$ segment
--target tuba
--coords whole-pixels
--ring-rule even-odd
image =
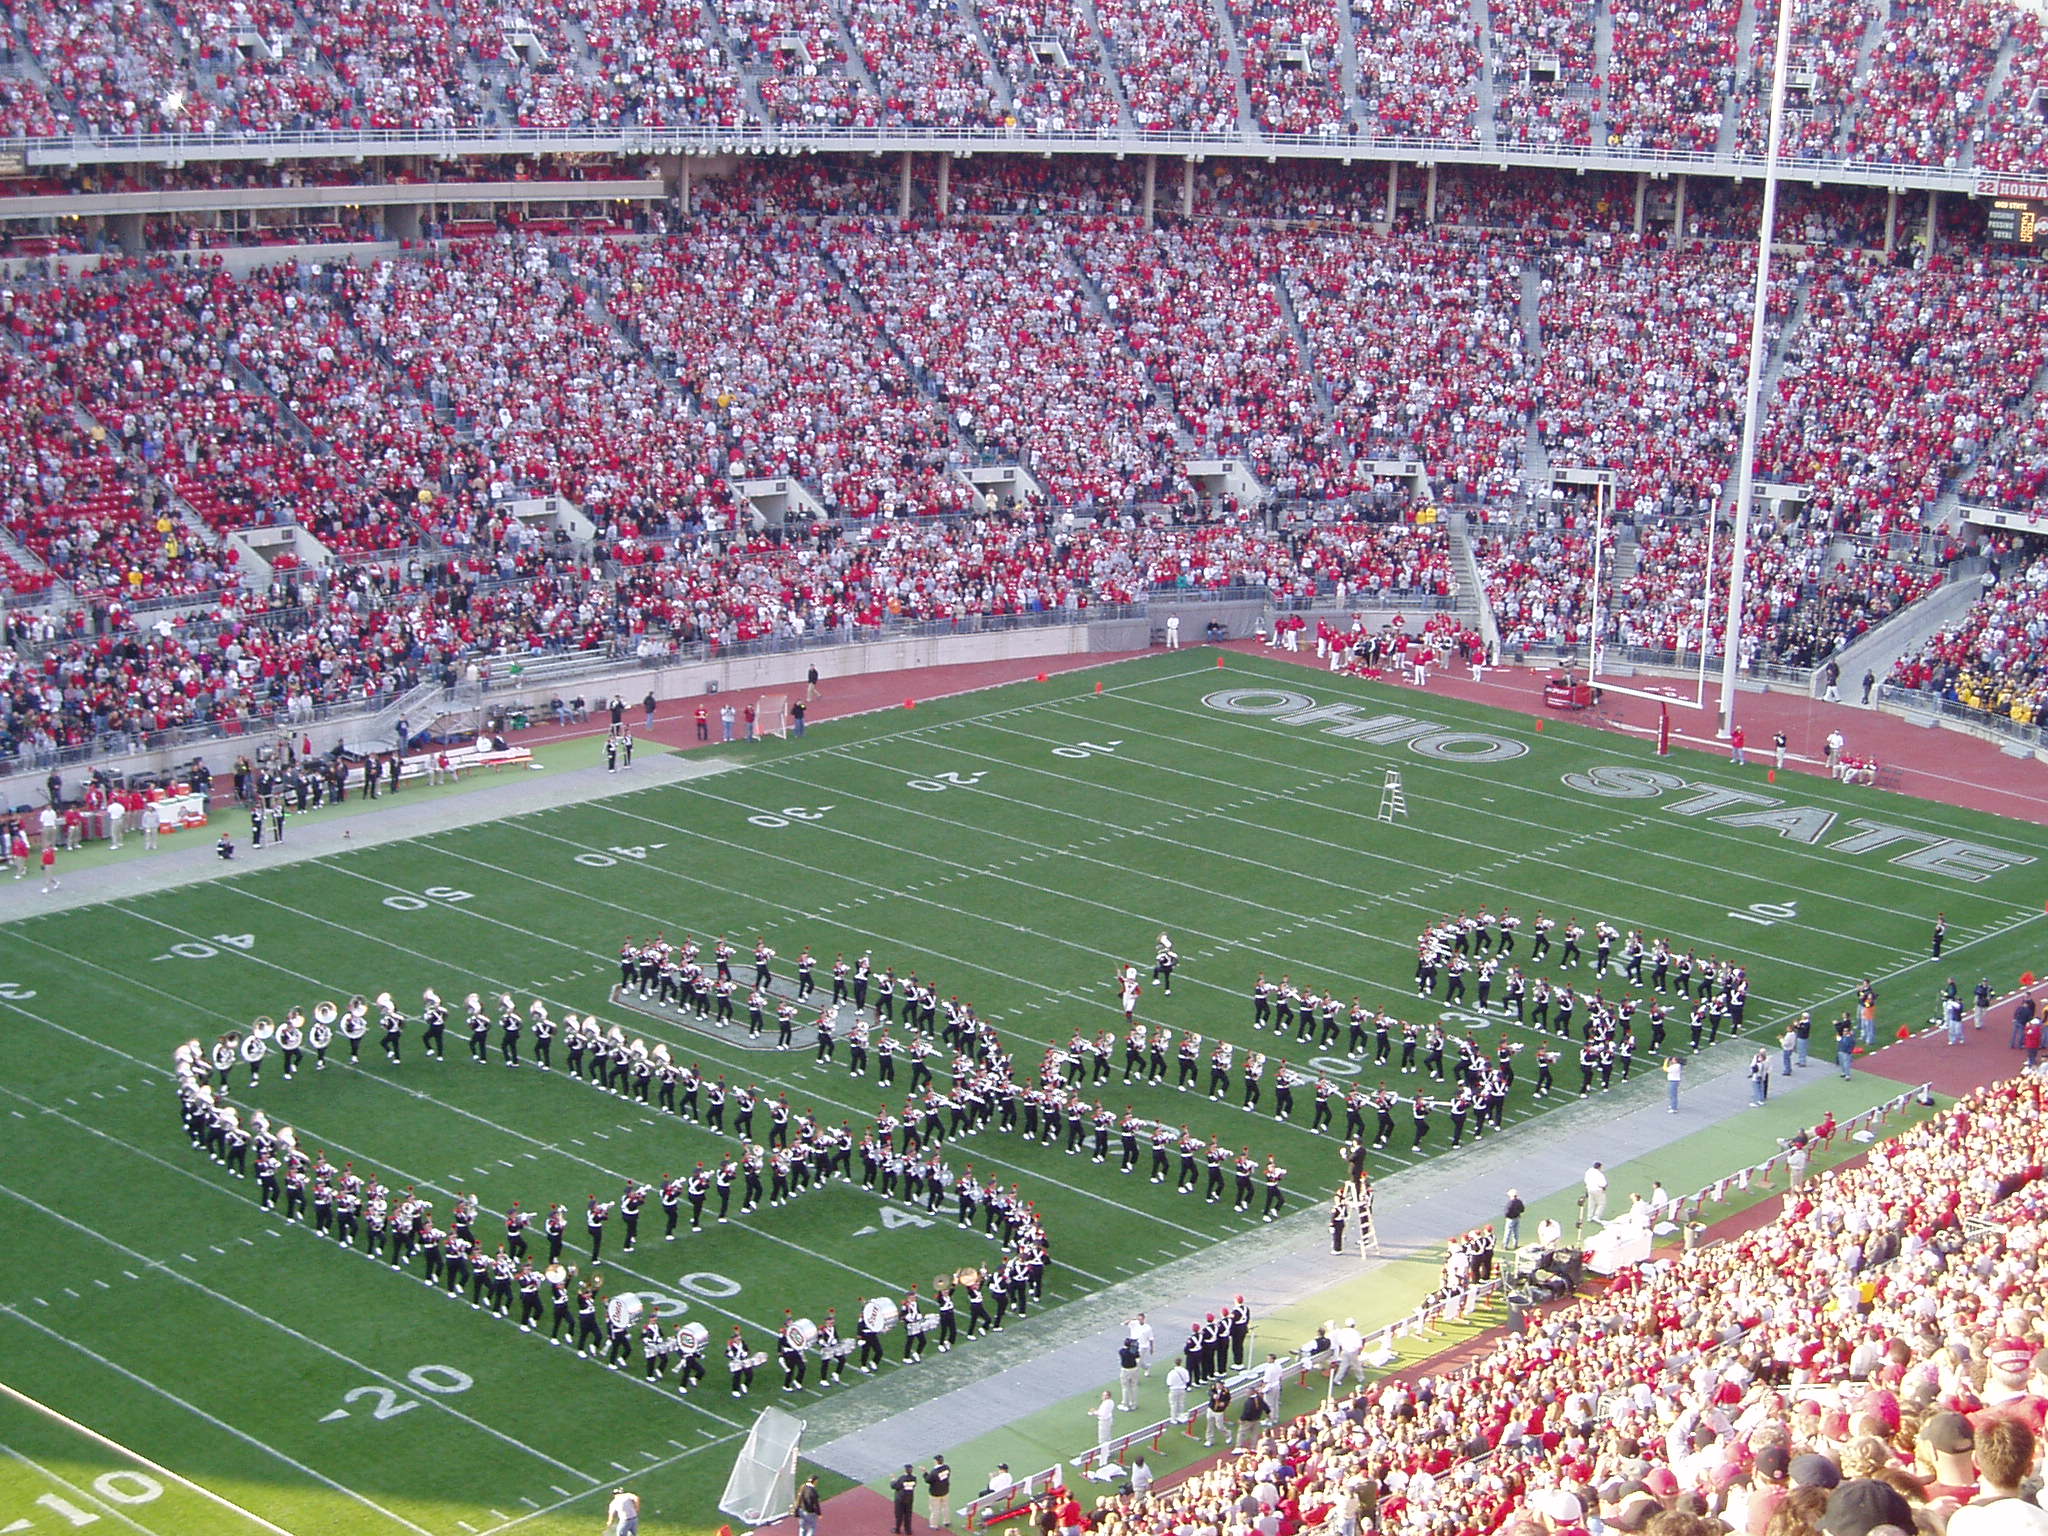
[[[314,1020],[319,1023],[331,1026],[339,1019],[340,1010],[336,1003],[331,1000],[323,1000],[315,1003],[312,1013]]]
[[[383,991],[378,994],[375,1000],[376,1006],[385,1013],[392,1013],[397,1011],[394,999],[389,991]]]
[[[436,1008],[440,1006],[442,1001],[436,989],[429,987],[423,990],[422,995],[423,1003],[430,1008]]]
[[[481,1000],[478,992],[472,991],[465,996],[465,1006],[470,1013],[477,1013],[482,1011]]]
[[[368,1005],[361,994],[354,994],[348,1006],[350,1012],[358,1013],[366,1011]]]
[[[268,1016],[259,1016],[253,1021],[250,1032],[253,1037],[268,1041],[275,1032],[275,1022]]]

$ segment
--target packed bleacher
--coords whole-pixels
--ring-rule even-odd
[[[2048,714],[2048,543],[2031,535],[1998,548],[1994,566],[1985,574],[1983,594],[1958,621],[1934,634],[1918,650],[1897,661],[1890,681],[1901,687],[2027,725],[2040,724]]]
[[[1099,1498],[1087,1524],[1105,1536],[1137,1536],[1229,1527],[1273,1532],[1391,1530],[1543,1536],[1601,1528],[1675,1536],[1726,1530],[1864,1536],[1875,1530],[1933,1530],[1976,1495],[2011,1498],[2036,1465],[2048,1374],[2041,1324],[2048,1288],[2033,1258],[2048,1229],[2042,1079],[2031,1074],[1972,1093],[1947,1112],[1875,1144],[1865,1159],[1798,1184],[1766,1226],[1625,1271],[1603,1289],[1536,1312],[1528,1325],[1441,1374],[1400,1376],[1337,1391],[1305,1415],[1255,1426],[1243,1447],[1164,1491]],[[2003,1458],[1983,1451],[2001,1433],[2014,1437]]]
[[[1394,8],[1369,0],[1039,0],[900,0],[842,7],[801,0],[579,0],[565,12],[506,11],[477,0],[406,0],[371,8],[258,0],[207,13],[94,0],[5,7],[6,40],[19,62],[0,61],[0,131],[27,137],[193,131],[256,134],[313,128],[736,126],[749,121],[812,127],[930,126],[1057,131],[1147,128],[1326,137],[1359,131],[1498,143],[1688,150],[1761,149],[1773,16],[1733,5],[1683,6],[1664,0],[1488,0],[1486,27],[1452,0]],[[1881,13],[1865,0],[1801,6],[1792,59],[1801,76],[1787,141],[1794,154],[1922,166],[2038,169],[2042,119],[2032,97],[2045,69],[2039,20],[2002,0],[1934,0]]]
[[[514,522],[495,521],[460,551],[429,560],[414,556],[288,573],[268,606],[230,596],[190,624],[128,623],[119,611],[101,634],[87,630],[83,611],[67,622],[16,615],[8,624],[15,652],[0,651],[0,756],[47,737],[58,746],[124,746],[176,725],[217,724],[241,728],[293,719],[310,708],[390,697],[421,678],[451,682],[468,660],[585,652],[596,658],[670,655],[680,646],[872,633],[895,621],[954,621],[1138,601],[1148,593],[1264,586],[1279,600],[1438,601],[1451,590],[1448,535],[1400,514],[1380,521],[1334,520],[1288,535],[1245,518],[1196,526],[1159,522],[1132,528],[987,519],[876,524],[832,541],[706,540],[674,525],[651,529],[620,518],[596,551],[567,550]]]
[[[596,548],[511,546],[522,561],[586,559],[614,585],[524,631],[526,648],[620,649],[816,633],[820,627],[1124,600],[1153,583],[1108,560],[1019,596],[985,580],[856,592],[808,613],[770,560],[745,581],[677,544],[747,529],[738,480],[793,477],[838,525],[968,514],[979,505],[961,472],[979,464],[1023,466],[1024,517],[1044,532],[1065,511],[1150,523],[1299,505],[1335,521],[1406,516],[1425,501],[1471,511],[1479,579],[1510,649],[1584,643],[1590,615],[1584,521],[1527,512],[1524,460],[1617,469],[1616,512],[1635,529],[1610,580],[1605,641],[1659,652],[1696,650],[1702,605],[1725,590],[1725,567],[1705,576],[1705,516],[1727,516],[1737,436],[1749,259],[1739,244],[1629,235],[1626,191],[1585,177],[1446,174],[1434,229],[1404,210],[1383,233],[1385,179],[1373,169],[1204,166],[1188,182],[1194,217],[1141,227],[1136,167],[1104,159],[1075,171],[1024,156],[954,161],[946,221],[929,175],[915,184],[911,222],[888,220],[901,188],[888,165],[809,158],[755,162],[649,218],[645,237],[574,235],[571,222],[508,216],[488,234],[376,260],[235,270],[213,259],[108,261],[92,273],[23,277],[0,298],[6,429],[36,460],[0,501],[0,590],[114,613],[110,634],[150,628],[157,602],[244,619],[252,569],[225,537],[246,529],[298,529],[306,561],[500,558],[514,499],[562,496],[599,528]],[[1764,514],[1749,558],[1746,659],[1808,667],[1928,590],[1935,572],[1901,560],[1940,494],[2032,506],[2043,485],[2040,409],[2027,387],[2047,357],[2034,267],[1955,229],[1942,256],[1915,268],[1820,244],[1781,264],[1770,308],[1783,337],[1759,475],[1811,490],[1803,515]],[[1809,193],[1786,204],[1811,238],[1871,232],[1874,197]],[[1258,489],[1219,503],[1184,467],[1205,457],[1243,462]],[[516,625],[451,630],[451,656],[520,648]],[[1427,485],[1399,488],[1380,459],[1420,462]],[[1732,231],[1740,202],[1702,200],[1700,217]]]

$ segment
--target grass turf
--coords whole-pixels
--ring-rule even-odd
[[[330,995],[509,990],[600,1013],[622,934],[767,935],[787,968],[803,944],[917,970],[996,1018],[1022,1070],[1071,1033],[1121,1026],[1109,971],[1171,930],[1185,959],[1172,999],[1145,994],[1144,1018],[1301,1058],[1249,1028],[1248,988],[1260,969],[1424,1018],[1410,982],[1414,934],[1437,914],[1485,905],[1615,922],[1750,965],[1752,1030],[1768,1030],[1798,1005],[1839,1012],[1865,977],[1878,982],[1885,1025],[1924,1019],[1946,974],[2003,988],[2022,967],[2037,907],[2024,869],[1970,882],[1891,861],[1939,836],[2025,851],[2028,830],[1972,813],[1805,780],[1783,798],[1835,822],[1817,843],[1713,820],[1755,805],[1699,806],[1701,786],[1768,793],[1762,773],[1586,732],[1252,660],[1217,671],[1197,652],[820,727],[804,739],[737,747],[727,774],[9,925],[0,991],[17,1067],[0,1099],[0,1205],[18,1262],[0,1324],[9,1381],[59,1411],[294,1531],[587,1530],[610,1486],[629,1479],[648,1499],[648,1531],[715,1529],[717,1494],[752,1411],[771,1400],[844,1432],[925,1390],[900,1366],[852,1386],[785,1399],[772,1364],[745,1403],[728,1398],[718,1365],[688,1403],[569,1355],[256,1210],[251,1189],[191,1152],[179,1130],[167,1070],[172,1046]],[[534,1071],[420,1060],[415,1024],[403,1067],[339,1067],[235,1091],[317,1146],[447,1205],[469,1189],[491,1210],[581,1200],[714,1158],[730,1140]],[[786,1308],[813,1318],[992,1257],[986,1238],[837,1187],[668,1244],[652,1205],[638,1253],[620,1257],[615,1222],[602,1271],[723,1333],[737,1319],[761,1349]],[[1078,1159],[990,1133],[948,1150],[951,1161],[1023,1186],[1052,1231],[1054,1304],[1174,1260],[1254,1221]],[[1311,1216],[1337,1171],[1333,1138],[1309,1136],[1306,1092],[1291,1126],[1189,1093],[1110,1082],[1099,1097],[1281,1158]],[[626,1023],[733,1080],[756,1081],[855,1129],[893,1096],[803,1054],[764,1056],[629,1015]],[[1495,739],[1524,751],[1507,762],[1465,761],[1204,703],[1223,688],[1282,690]],[[48,1429],[0,1467],[0,1524],[51,1495],[135,1465],[95,1442]],[[227,1529],[228,1513],[171,1487],[124,1517],[164,1533]],[[1589,797],[1566,781],[1599,765],[1664,771],[1694,787],[1631,799]],[[1013,1363],[1057,1324],[1032,1319],[947,1357],[954,1371]],[[1864,853],[1835,849],[1859,816],[1894,828],[1894,841]],[[1390,765],[1405,773],[1408,817],[1379,822],[1380,779]],[[1951,922],[1946,960],[1925,958],[1935,909]],[[1523,1069],[1510,1124],[1538,1116]],[[1379,1170],[1408,1163],[1406,1118]],[[1356,1078],[1341,1049],[1318,1069]]]

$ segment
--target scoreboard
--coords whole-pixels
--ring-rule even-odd
[[[2044,204],[2030,199],[2000,198],[1991,203],[1986,216],[1986,232],[1992,240],[2034,246],[2040,243],[2043,235],[2048,235],[2048,219],[2043,219]]]
[[[1978,178],[1974,190],[1976,196],[1986,200],[1986,233],[1992,240],[2034,247],[2048,242],[2048,181],[2017,177],[1988,176]]]

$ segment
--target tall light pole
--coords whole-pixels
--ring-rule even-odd
[[[1771,85],[1763,199],[1746,384],[1744,418],[1725,626],[1720,732],[1724,738],[1733,732],[1742,622],[1745,569],[1754,496],[1754,465],[1764,412],[1762,389],[1767,357],[1767,315],[1778,181],[1778,165],[1785,105],[1785,87],[1794,0],[1780,0]],[[1706,615],[1711,613],[1711,567],[1706,574]]]

